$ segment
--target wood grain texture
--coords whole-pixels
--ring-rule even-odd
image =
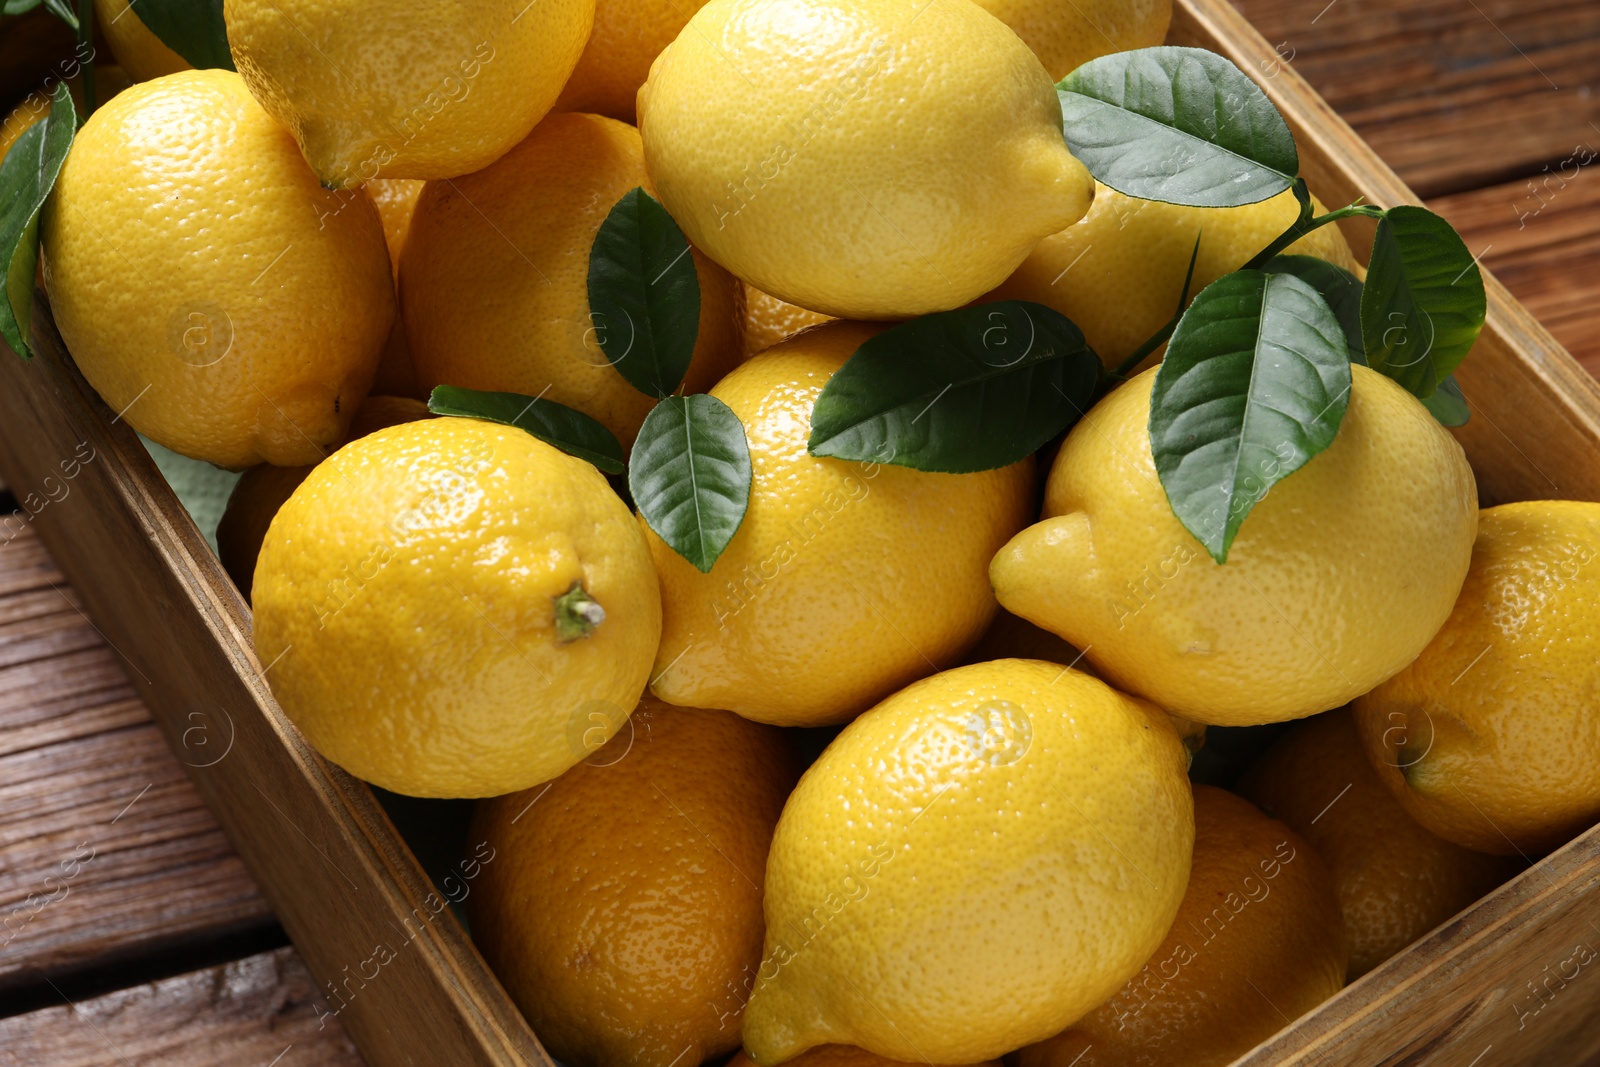
[[[210,1067],[359,1067],[364,1062],[335,1019],[323,1020],[315,1007],[315,983],[292,949],[287,948],[87,1000],[0,1020],[0,1067]]]
[[[32,324],[36,357],[26,363],[0,351],[0,470],[19,498],[59,477],[84,441],[94,456],[76,466],[70,495],[41,509],[33,524],[110,644],[125,655],[145,701],[174,751],[184,751],[184,734],[198,727],[232,741],[225,758],[187,771],[320,984],[321,1008],[334,1011],[371,1062],[388,1065],[550,1065],[543,1051],[366,787],[323,761],[304,742],[273,700],[249,643],[249,611],[130,428],[104,405],[67,358],[41,295]]]
[[[1536,318],[1592,373],[1600,377],[1600,157],[1587,166],[1556,167],[1539,177],[1435,199],[1428,204],[1461,231],[1469,246]]]
[[[1234,0],[1239,9],[1275,47],[1270,63],[1288,61],[1413,189],[1426,198],[1503,182],[1565,159],[1580,142],[1600,148],[1600,4],[1578,0]]]
[[[116,654],[104,644],[30,527],[9,531],[0,524],[0,814],[0,993],[117,961],[274,923],[270,911],[139,700]],[[191,734],[190,759],[202,759],[203,738]]]

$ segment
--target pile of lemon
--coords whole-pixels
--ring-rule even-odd
[[[154,441],[244,474],[218,536],[224,561],[253,602],[256,652],[279,703],[316,750],[354,775],[405,795],[483,798],[466,847],[487,860],[467,900],[476,941],[553,1055],[572,1066],[738,1064],[1225,1064],[1600,816],[1600,505],[1546,500],[1482,509],[1462,448],[1410,392],[1358,365],[1336,440],[1256,503],[1220,565],[1174,515],[1150,449],[1151,369],[1113,390],[1055,447],[994,471],[946,473],[811,453],[812,408],[830,379],[885,323],[992,299],[1028,299],[1065,313],[1111,366],[1159,330],[1190,270],[1193,292],[1246,262],[1297,217],[1289,192],[1243,208],[1178,208],[1098,187],[1064,143],[1055,80],[1097,55],[1161,43],[1167,0],[648,0],[363,4],[348,0],[225,0],[234,71],[189,69],[119,2],[101,12],[132,86],[99,105],[77,135],[40,222],[43,280],[63,339],[106,403]],[[682,391],[709,394],[739,419],[748,448],[748,504],[738,528],[706,567],[666,542],[596,465],[502,421],[432,416],[424,401],[437,385],[509,394],[578,410],[630,447],[659,401],[622,374],[590,306],[590,251],[615,204],[636,187],[658,199],[687,237],[699,308]],[[1207,729],[1290,722],[1227,791],[1188,778]],[[1336,226],[1289,248],[1361,272]]]

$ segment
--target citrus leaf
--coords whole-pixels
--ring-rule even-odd
[[[1361,322],[1368,364],[1422,398],[1428,398],[1448,374],[1467,356],[1485,321],[1486,301],[1481,272],[1462,239],[1444,219],[1423,208],[1403,204],[1387,210],[1378,225],[1361,302]]]
[[[1150,403],[1151,450],[1173,512],[1218,563],[1224,563],[1240,524],[1271,487],[1331,444],[1347,407],[1352,373],[1346,343],[1333,311],[1314,288],[1294,275],[1245,270],[1226,275],[1200,292],[1179,323],[1156,377]]]
[[[74,105],[65,83],[58,83],[51,99],[50,111],[20,136],[0,163],[0,263],[5,265],[5,299],[0,300],[0,335],[23,359],[32,357],[27,342],[38,256],[38,222],[40,210],[55,183],[74,137],[77,123]]]
[[[687,239],[663,206],[639,187],[627,192],[613,207],[598,232],[590,252],[587,284],[592,322],[607,359],[631,385],[650,396],[661,397],[675,393],[689,367],[697,337],[700,297],[697,275]]]
[[[1079,66],[1058,84],[1065,138],[1071,150],[1098,181],[1127,195],[1150,200],[1201,207],[1237,206],[1262,201],[1287,189],[1300,169],[1293,136],[1274,105],[1251,79],[1225,58],[1203,49],[1163,46],[1109,54]]]
[[[80,20],[78,15],[73,9],[69,0],[43,0],[45,8],[52,14],[76,31],[80,28]],[[6,13],[11,14],[9,8]]]
[[[589,462],[603,472],[617,474],[623,471],[623,451],[616,437],[603,425],[583,413],[555,402],[514,393],[481,391],[445,385],[434,387],[428,402],[429,411],[439,415],[476,418],[518,428],[571,455]]]
[[[1354,362],[1365,364],[1364,347],[1361,330],[1360,313],[1362,282],[1347,270],[1323,259],[1310,256],[1286,254],[1272,257],[1261,269],[1270,274],[1286,273],[1294,275],[1309,284],[1321,294],[1335,314],[1345,335]]]
[[[148,29],[168,47],[195,68],[235,70],[227,39],[222,0],[130,0],[133,11]]]
[[[1019,461],[1074,423],[1089,408],[1102,375],[1101,363],[1072,321],[1047,306],[1023,301],[999,301],[925,316],[897,325],[867,340],[831,378],[814,404],[808,450],[815,455],[898,465],[924,470],[961,473],[1000,468]]]
[[[13,16],[18,16],[29,12],[40,6],[41,0],[5,0],[0,5],[0,15]]]
[[[1445,378],[1434,392],[1421,401],[1440,424],[1447,427],[1457,427],[1466,424],[1470,418],[1470,408],[1456,380],[1452,375]]]
[[[664,398],[646,418],[635,443],[629,465],[629,487],[642,517],[664,542],[703,572],[708,572],[738,530],[747,509],[752,481],[752,467],[743,425],[731,409],[709,394]]]

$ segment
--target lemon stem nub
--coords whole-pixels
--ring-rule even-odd
[[[606,614],[600,603],[590,597],[580,582],[575,582],[567,593],[555,599],[556,630],[559,641],[568,642],[589,636],[604,621]]]

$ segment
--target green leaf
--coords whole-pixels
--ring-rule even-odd
[[[744,428],[732,409],[708,394],[664,398],[646,418],[635,443],[629,466],[629,487],[641,515],[662,540],[702,572],[708,572],[738,530],[747,509],[752,481],[752,469]]]
[[[1260,88],[1232,63],[1217,54],[1198,48],[1162,46],[1104,55],[1077,68],[1058,84],[1064,131],[1070,149],[1098,181],[1132,197],[1199,207],[1237,206],[1262,201],[1287,189],[1299,170],[1297,150],[1285,121]]]
[[[1296,276],[1247,270],[1226,275],[1200,293],[1179,324],[1154,382],[1149,421],[1153,458],[1174,513],[1218,563],[1223,563],[1244,518],[1274,485],[1332,443],[1348,403],[1352,375],[1345,341],[1335,314],[1314,288]]]
[[[583,413],[555,402],[508,392],[487,392],[446,385],[434,387],[429,399],[429,410],[440,415],[476,418],[518,428],[567,453],[591,463],[604,473],[617,474],[624,470],[622,448],[616,437],[603,425]]]
[[[1317,257],[1285,254],[1272,257],[1261,269],[1270,274],[1289,273],[1308,283],[1321,294],[1335,314],[1345,335],[1354,362],[1365,364],[1364,347],[1361,330],[1360,311],[1363,283],[1347,270]]]
[[[74,105],[65,83],[58,83],[52,96],[50,113],[23,132],[0,163],[0,263],[5,264],[5,299],[0,301],[0,335],[24,359],[32,356],[27,340],[37,266],[39,212],[55,183],[76,131],[77,122]]]
[[[1445,378],[1434,392],[1421,401],[1441,425],[1448,427],[1457,427],[1466,424],[1470,418],[1470,408],[1455,379],[1452,375]]]
[[[40,5],[40,0],[5,0],[0,5],[0,14],[7,16],[17,16],[28,13]]]
[[[1424,208],[1404,205],[1389,209],[1378,225],[1361,302],[1361,324],[1368,364],[1422,398],[1430,396],[1446,376],[1468,355],[1485,321],[1486,299],[1481,273],[1463,240],[1445,220]]]
[[[46,9],[76,31],[80,28],[80,21],[69,0],[43,0]]]
[[[153,34],[196,69],[235,69],[228,44],[223,13],[223,0],[131,0],[133,11]]]
[[[925,316],[899,324],[867,340],[831,378],[814,404],[808,448],[815,455],[904,466],[922,470],[963,473],[998,468],[1018,462],[1078,420],[1091,404],[1102,375],[1101,363],[1072,321],[1044,305],[1021,301],[999,301]]]
[[[600,228],[591,248],[587,283],[592,322],[607,359],[631,385],[650,396],[663,397],[676,392],[688,369],[696,342],[700,304],[697,275],[687,239],[661,204],[637,187],[619,199]]]

